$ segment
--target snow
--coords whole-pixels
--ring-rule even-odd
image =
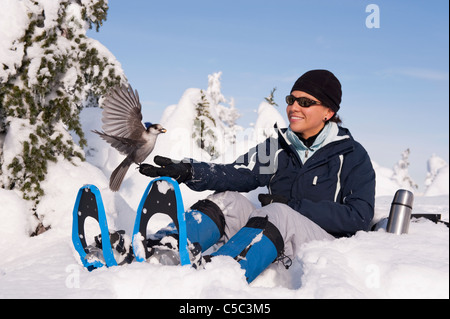
[[[163,181],[159,181],[158,183],[157,181],[157,185],[159,193],[164,194],[168,193],[167,192],[167,191],[172,190],[173,192],[174,188],[173,185],[167,182]]]
[[[4,83],[12,73],[15,73],[15,68],[20,65],[24,54],[24,44],[15,40],[24,36],[29,19],[27,13],[24,9],[25,4],[21,1],[13,0],[1,0],[0,25],[0,60],[6,67],[0,67],[0,83]],[[15,18],[13,19],[8,19],[4,18],[3,14],[14,14]]]
[[[141,233],[137,233],[133,238],[133,250],[136,258],[143,259],[145,259],[145,248],[143,244],[144,238],[144,237]]]
[[[11,163],[15,155],[21,151],[22,147],[21,143],[17,142],[20,141],[28,140],[29,135],[32,131],[28,120],[16,118],[10,122],[9,130],[10,134],[6,134],[3,146],[3,156],[5,163]]]
[[[254,126],[254,139],[258,142],[262,142],[269,137],[277,137],[277,134],[273,127],[275,122],[279,128],[283,128],[287,127],[286,123],[281,115],[278,111],[274,106],[269,104],[269,103],[265,101],[260,104],[258,111],[258,118]]]
[[[446,226],[425,220],[416,220],[411,223],[409,233],[400,236],[387,233],[382,229],[376,232],[359,232],[354,237],[328,241],[315,241],[304,245],[288,271],[278,264],[272,265],[249,286],[245,280],[244,272],[234,260],[226,257],[217,257],[202,270],[195,270],[187,266],[164,266],[138,262],[108,269],[104,268],[89,272],[83,268],[71,242],[72,209],[79,188],[88,183],[94,184],[101,190],[110,229],[124,229],[131,234],[140,198],[150,180],[132,169],[119,193],[112,193],[108,188],[108,176],[122,157],[89,131],[101,125],[101,109],[89,108],[82,111],[82,123],[90,145],[85,149],[87,162],[76,161],[74,165],[63,160],[50,164],[48,177],[42,186],[47,194],[37,207],[46,225],[52,225],[51,229],[38,237],[28,238],[27,204],[13,191],[0,189],[0,219],[0,298],[230,298],[449,298],[449,232]],[[441,214],[444,220],[449,220],[449,204],[448,185],[437,184],[448,179],[448,166],[442,163],[433,173],[432,184],[435,189],[447,189],[447,193],[439,196],[415,196],[413,213]],[[376,198],[375,222],[387,217],[393,196],[398,187],[389,177],[393,170],[376,166],[379,189],[384,193]],[[184,204],[186,208],[210,193],[196,193],[181,185]],[[199,90],[187,90],[179,105],[170,107],[172,112],[184,106],[184,116],[190,111],[182,101],[194,99]],[[171,155],[171,146],[161,139],[157,142],[158,154]],[[165,226],[168,220],[156,215],[152,220],[156,228]],[[261,189],[245,195],[257,205],[257,194]],[[193,144],[184,156],[196,154]],[[181,119],[175,113],[171,118],[181,125]],[[251,144],[255,141],[239,141],[238,145]],[[168,119],[166,127],[174,128]],[[173,138],[168,130],[168,139]],[[8,140],[6,146],[13,142]]]

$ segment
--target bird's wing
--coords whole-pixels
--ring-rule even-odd
[[[138,141],[123,137],[113,136],[109,135],[104,132],[100,132],[95,130],[91,131],[97,134],[103,139],[116,149],[122,154],[124,155],[128,155],[140,147],[144,144],[140,141]]]
[[[134,139],[139,139],[145,130],[145,128],[142,123],[141,105],[137,91],[134,92],[131,85],[127,87],[123,86],[117,86],[112,89],[107,96],[103,104],[104,109],[102,114],[103,130],[108,135]]]

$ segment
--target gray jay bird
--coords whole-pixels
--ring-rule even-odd
[[[126,157],[111,174],[109,187],[113,191],[118,191],[125,176],[129,168],[133,163],[140,164],[148,157],[153,150],[156,143],[157,137],[160,133],[165,133],[166,131],[160,124],[142,123],[141,105],[139,99],[138,92],[133,90],[131,86],[116,86],[107,95],[103,104],[104,109],[102,113],[103,131],[101,132],[94,130],[93,132],[97,134]]]

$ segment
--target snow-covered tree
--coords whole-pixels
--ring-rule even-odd
[[[97,41],[86,36],[87,29],[94,27],[98,30],[107,16],[108,0],[0,0],[2,9],[0,13],[1,29],[0,56],[0,135],[4,136],[3,148],[0,152],[0,187],[18,190],[23,194],[24,199],[31,201],[36,206],[43,195],[43,191],[40,185],[45,178],[49,161],[55,162],[62,158],[69,160],[76,158],[85,159],[82,148],[86,143],[79,119],[79,113],[88,100],[95,103],[111,86],[126,80],[120,65],[109,51]],[[79,146],[74,142],[68,131],[73,131],[79,139]]]
[[[409,175],[408,168],[410,164],[409,161],[410,149],[407,149],[401,154],[402,158],[395,164],[394,169],[394,173],[392,177],[393,180],[398,183],[398,185],[402,188],[410,190],[417,190],[418,186],[412,179]]]
[[[258,117],[256,122],[254,125],[254,139],[259,143],[264,141],[269,137],[277,138],[278,134],[274,129],[274,125],[277,124],[279,128],[283,128],[287,127],[286,123],[282,116],[276,107],[277,105],[274,100],[274,94],[277,88],[274,88],[271,92],[269,96],[264,98],[264,101],[260,103],[258,110]]]
[[[232,144],[236,143],[236,134],[243,129],[239,126],[235,122],[241,117],[234,103],[234,99],[232,97],[229,102],[223,95],[221,91],[221,84],[220,79],[223,72],[218,72],[208,76],[208,84],[207,95],[211,97],[212,103],[213,113],[217,113],[220,123],[223,127],[225,136],[224,137],[227,143]],[[226,102],[228,106],[225,105]]]
[[[158,142],[153,153],[163,155],[177,159],[188,157],[201,161],[205,161],[218,160],[227,153],[228,149],[236,143],[236,134],[243,129],[235,123],[239,116],[237,110],[234,105],[233,99],[226,100],[220,91],[220,78],[221,72],[209,76],[208,89],[190,88],[186,90],[177,104],[167,107],[161,119],[160,123],[167,129],[167,133],[158,137]],[[171,145],[170,151],[161,146]]]
[[[196,116],[194,120],[194,128],[193,137],[198,146],[209,154],[213,160],[223,154],[227,146],[235,143],[237,133],[241,128],[235,123],[240,116],[234,105],[233,99],[228,106],[223,104],[228,102],[221,92],[221,87],[220,78],[223,72],[218,72],[208,76],[208,88],[206,91],[200,90],[200,95],[199,100],[195,107],[196,109]],[[221,139],[219,144],[219,138]]]
[[[449,166],[447,162],[443,159],[437,155],[433,154],[427,163],[428,170],[427,175],[425,182],[425,188],[426,186],[425,195],[428,196],[433,196],[444,195],[449,194]]]
[[[203,90],[200,91],[201,94],[200,99],[196,106],[196,117],[194,121],[194,125],[193,132],[192,136],[197,146],[206,151],[211,157],[213,159],[217,158],[219,154],[218,154],[215,146],[217,142],[217,137],[215,134],[216,120],[212,116],[210,112],[210,104],[206,98],[205,94]]]
[[[448,166],[447,162],[443,159],[435,154],[433,154],[430,158],[427,163],[427,174],[425,182],[425,186],[427,187],[431,185],[438,174],[438,171],[442,168]]]
[[[207,93],[211,98],[214,105],[218,105],[221,103],[226,103],[226,100],[221,91],[221,85],[220,78],[222,74],[222,72],[218,72],[210,75],[208,75],[208,86]]]

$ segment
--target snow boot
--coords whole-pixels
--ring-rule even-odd
[[[114,257],[118,265],[130,264],[133,261],[134,257],[131,244],[131,239],[125,235],[125,230],[121,230],[117,231],[110,231],[109,235],[110,237],[110,241],[111,247],[113,251]],[[95,247],[101,250],[102,246],[102,236],[101,234],[95,237]],[[95,248],[94,250],[93,250],[95,255]]]
[[[150,256],[147,260],[149,263],[167,265],[180,265],[180,260],[178,248],[179,237],[177,233],[165,233],[165,231],[161,231],[154,236],[155,239],[147,239],[147,246],[150,252]],[[161,234],[164,234],[162,237],[161,238]]]
[[[165,265],[180,265],[180,257],[178,249],[178,234],[172,233],[158,240],[148,239],[148,246],[150,250],[150,256],[147,261],[150,263]],[[197,243],[190,243],[188,239],[188,249],[189,259],[192,267],[197,268],[202,265],[201,252],[201,246]]]
[[[279,231],[273,224],[268,221],[268,217],[254,217],[249,219],[248,223],[222,247],[217,251],[211,255],[211,257],[221,255],[230,256],[238,261],[245,273],[248,283],[250,283],[263,271],[272,263],[276,261],[278,257],[283,255],[284,245],[283,239]]]
[[[191,210],[186,213],[186,220],[187,238],[192,243],[198,243],[201,248],[201,252],[204,252],[217,243],[224,234],[225,228],[225,218],[220,208],[212,201],[206,199],[199,201],[191,207]]]
[[[189,258],[194,268],[199,268],[203,262],[202,253],[218,242],[220,238],[224,235],[225,223],[224,215],[218,206],[210,200],[201,200],[192,206],[190,210],[185,213],[186,226]],[[150,251],[149,261],[167,265],[176,265],[180,263],[178,251],[178,233],[174,224],[170,224],[168,227],[161,230],[154,234],[152,239],[147,239],[147,246]]]
[[[134,258],[131,245],[131,240],[125,236],[125,231],[121,230],[117,231],[109,231],[109,239],[114,258],[118,265],[129,264],[133,261]],[[105,259],[103,255],[103,250],[102,235],[100,234],[94,237],[95,243],[86,247],[87,254],[85,258],[88,262],[92,263],[99,262],[105,264]]]

